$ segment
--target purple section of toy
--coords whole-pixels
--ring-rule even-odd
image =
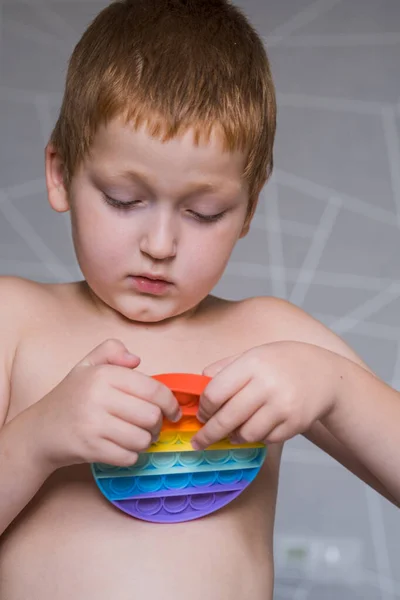
[[[230,502],[240,494],[242,490],[235,490],[237,491],[202,494],[194,496],[187,495],[181,496],[173,496],[166,498],[154,498],[114,501],[113,504],[123,511],[132,516],[146,521],[158,523],[175,523],[193,520],[209,514],[220,509]]]

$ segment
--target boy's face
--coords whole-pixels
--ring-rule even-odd
[[[164,143],[150,136],[144,129],[136,130],[119,120],[114,120],[96,134],[90,154],[72,178],[68,197],[62,185],[58,190],[55,182],[61,176],[57,154],[47,152],[47,178],[50,202],[56,210],[71,210],[74,244],[81,269],[89,285],[98,298],[130,320],[156,322],[186,313],[207,296],[221,277],[235,243],[242,234],[248,205],[248,189],[242,176],[246,157],[240,152],[232,153],[224,152],[217,134],[197,147],[193,142],[192,132]]]

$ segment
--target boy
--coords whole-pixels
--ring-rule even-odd
[[[0,378],[0,591],[3,600],[171,599],[271,599],[273,587],[272,541],[275,505],[282,443],[300,431],[394,503],[400,501],[400,483],[395,464],[399,410],[397,394],[372,375],[340,339],[295,307],[273,298],[255,298],[233,303],[209,295],[222,274],[236,241],[247,233],[260,190],[271,172],[275,119],[274,89],[262,43],[242,15],[224,0],[127,0],[113,3],[98,16],[78,44],[71,59],[62,110],[46,152],[46,177],[50,207],[59,212],[70,210],[75,250],[85,281],[60,285],[44,285],[15,278],[0,280],[1,313]],[[176,422],[181,415],[174,395],[149,375],[174,371],[205,373],[213,377],[201,400],[198,419],[205,424],[192,441],[193,448],[202,448],[226,435],[240,441],[264,440],[269,446],[268,458],[256,480],[239,498],[219,512],[197,521],[173,525],[155,525],[131,518],[114,509],[97,491],[87,462],[131,465],[158,435],[163,415]]]

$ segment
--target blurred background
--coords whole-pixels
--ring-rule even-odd
[[[236,247],[227,271],[215,292],[225,297],[236,299],[251,295],[273,295],[292,300],[340,334],[383,379],[400,389],[400,1],[394,0],[240,0],[239,4],[265,39],[278,92],[278,125],[273,178],[264,190],[250,234]],[[0,275],[14,274],[44,282],[73,280],[80,277],[71,243],[68,216],[53,213],[47,205],[43,169],[43,150],[57,116],[69,54],[88,23],[108,2],[104,0],[3,0],[0,4],[1,45],[0,120]],[[400,512],[304,439],[299,437],[288,443],[284,452],[278,506],[275,545],[277,580],[275,598],[298,600],[393,600],[400,597]]]

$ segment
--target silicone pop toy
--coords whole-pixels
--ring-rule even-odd
[[[190,443],[192,437],[202,426],[196,417],[199,398],[210,379],[202,375],[172,373],[153,376],[172,390],[182,408],[182,418],[177,424],[164,419],[159,438],[146,452],[140,454],[137,462],[132,467],[119,467],[98,463],[92,464],[92,473],[101,492],[113,505],[131,516],[147,521],[161,523],[176,523],[200,518],[221,508],[237,497],[256,477],[266,457],[266,446],[261,443],[232,445],[227,438],[210,446],[205,451],[194,451]]]

